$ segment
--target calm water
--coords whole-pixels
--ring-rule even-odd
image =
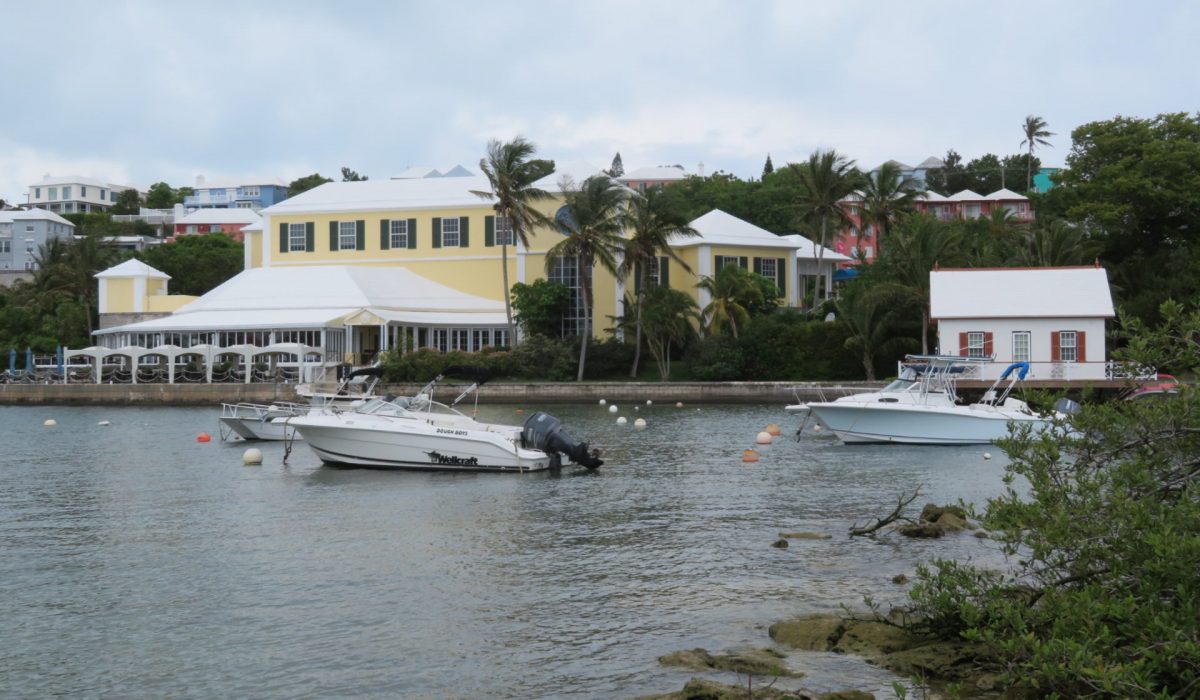
[[[284,465],[282,444],[266,444],[263,467],[242,467],[243,444],[195,443],[198,431],[216,433],[216,409],[0,407],[0,696],[329,698],[624,697],[676,690],[694,673],[659,667],[655,657],[683,648],[770,647],[766,626],[791,615],[859,604],[864,594],[899,602],[905,591],[890,578],[935,555],[997,557],[987,542],[966,536],[931,542],[849,540],[847,527],[890,510],[899,491],[924,482],[928,501],[982,500],[1000,492],[1004,459],[982,460],[984,448],[848,447],[825,438],[792,439],[797,420],[775,406],[622,407],[622,415],[647,417],[651,427],[637,432],[597,406],[551,407],[573,433],[605,447],[607,463],[597,474],[567,469],[560,475],[455,475],[325,468],[301,442]],[[889,687],[892,676],[849,658],[793,652],[788,664],[810,675],[799,684],[816,689]],[[743,465],[740,454],[769,421],[786,431],[757,464]],[[835,538],[771,548],[779,531],[822,530]],[[512,407],[481,407],[482,419],[519,422]]]

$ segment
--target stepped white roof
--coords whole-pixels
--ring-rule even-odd
[[[234,189],[242,187],[261,186],[273,186],[287,188],[288,184],[277,178],[252,178],[220,178],[210,181],[206,178],[202,181],[198,181],[192,187],[194,191],[213,189]]]
[[[345,317],[365,311],[381,319],[434,326],[507,325],[503,302],[469,295],[424,278],[403,267],[296,266],[257,268],[245,270],[198,299],[182,307],[170,316],[108,329],[101,332],[185,330],[214,330],[260,328],[318,328],[337,324]]]
[[[1115,316],[1106,270],[1101,267],[1082,267],[973,269],[935,270],[930,272],[931,317],[935,319],[976,318],[1108,318]]]
[[[799,234],[790,234],[781,237],[790,241],[797,247],[796,256],[799,259],[816,261],[817,257],[817,251],[820,247],[814,242]],[[822,255],[822,262],[830,261],[835,262],[844,262],[849,261],[853,258],[826,247]]]
[[[670,166],[652,166],[639,168],[631,172],[627,172],[618,178],[621,182],[650,180],[651,181],[675,181],[685,179],[689,175],[682,167]]]
[[[108,183],[94,178],[77,175],[59,176],[53,176],[47,175],[40,181],[32,184],[31,187],[40,186],[71,185],[79,184],[80,185],[93,186],[98,188],[119,190],[126,189],[137,189],[133,186]]]
[[[788,238],[779,236],[738,218],[718,209],[714,209],[706,214],[690,222],[690,226],[699,232],[701,236],[689,237],[673,236],[668,240],[673,248],[679,248],[703,245],[719,245],[797,249],[797,244]]]
[[[169,275],[158,270],[137,259],[130,259],[115,266],[95,274],[95,278],[114,278],[145,277],[159,279],[172,279]]]
[[[490,192],[490,185],[483,175],[466,177],[443,177],[400,179],[390,179],[326,183],[271,206],[261,212],[264,216],[349,211],[368,211],[471,207],[490,208],[491,204],[473,192]]]
[[[181,218],[175,220],[176,225],[183,224],[187,225],[200,224],[252,224],[261,222],[261,217],[251,209],[245,208],[207,208],[194,211]]]
[[[26,210],[15,209],[0,211],[0,223],[11,223],[15,221],[24,221],[47,220],[73,227],[74,229],[74,224],[57,214],[44,209],[34,207]]]

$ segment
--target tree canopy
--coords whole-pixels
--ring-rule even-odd
[[[308,190],[329,182],[333,182],[331,178],[326,178],[318,173],[314,173],[294,180],[288,185],[288,196],[293,197]]]
[[[202,236],[181,236],[176,241],[144,250],[136,256],[147,264],[171,276],[170,288],[172,293],[200,296],[242,271],[244,266],[243,245],[224,235],[206,235]]]

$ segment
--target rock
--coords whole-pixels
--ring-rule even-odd
[[[989,538],[990,534],[985,531],[981,530],[977,530],[974,534],[975,538],[985,539]]]
[[[644,697],[638,700],[745,700],[748,696],[748,688],[744,685],[729,685],[710,680],[693,678],[686,684],[682,690],[674,693]],[[804,691],[792,690],[782,690],[771,687],[764,688],[754,684],[752,697],[763,700],[820,700],[817,696]]]
[[[789,543],[787,539],[779,539],[770,545],[776,548],[789,548]]]
[[[967,515],[964,509],[958,506],[949,505],[945,506],[939,506],[929,503],[924,506],[919,517],[919,520],[932,523],[937,521],[944,513],[951,513],[966,521]]]
[[[941,537],[945,534],[945,530],[939,524],[930,522],[903,524],[895,530],[900,534],[908,537],[919,538],[937,538]]]
[[[875,695],[867,692],[855,690],[845,690],[827,693],[819,696],[818,700],[875,700]]]
[[[947,681],[952,681],[974,676],[979,670],[976,662],[982,655],[982,647],[963,642],[935,641],[892,652],[876,659],[879,665],[903,676],[920,676],[926,678]]]
[[[774,641],[795,649],[814,651],[830,651],[843,633],[845,621],[835,615],[813,615],[770,625],[769,634]]]
[[[832,535],[827,533],[809,532],[780,532],[779,537],[787,539],[818,540],[827,540],[832,538]]]
[[[904,574],[898,574],[891,579],[892,583],[897,584],[904,584],[908,582],[908,577]]]
[[[966,520],[951,512],[946,512],[941,514],[935,522],[942,527],[945,532],[957,532],[974,528]]]
[[[800,677],[804,674],[791,672],[781,661],[786,657],[781,653],[771,649],[746,650],[736,651],[728,654],[714,655],[701,648],[676,652],[658,658],[661,664],[669,666],[679,666],[697,671],[709,671],[718,670],[731,671],[742,675]]]
[[[909,632],[899,627],[869,620],[851,620],[846,622],[844,632],[832,648],[835,652],[856,654],[871,659],[913,647],[916,642]]]

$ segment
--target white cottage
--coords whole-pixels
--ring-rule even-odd
[[[1106,271],[1100,267],[1078,267],[974,269],[936,269],[930,273],[931,318],[937,325],[940,354],[994,358],[994,363],[983,367],[982,379],[995,379],[1010,363],[1023,361],[1032,364],[1029,379],[1087,380],[1108,378],[1104,323],[1115,315]]]

